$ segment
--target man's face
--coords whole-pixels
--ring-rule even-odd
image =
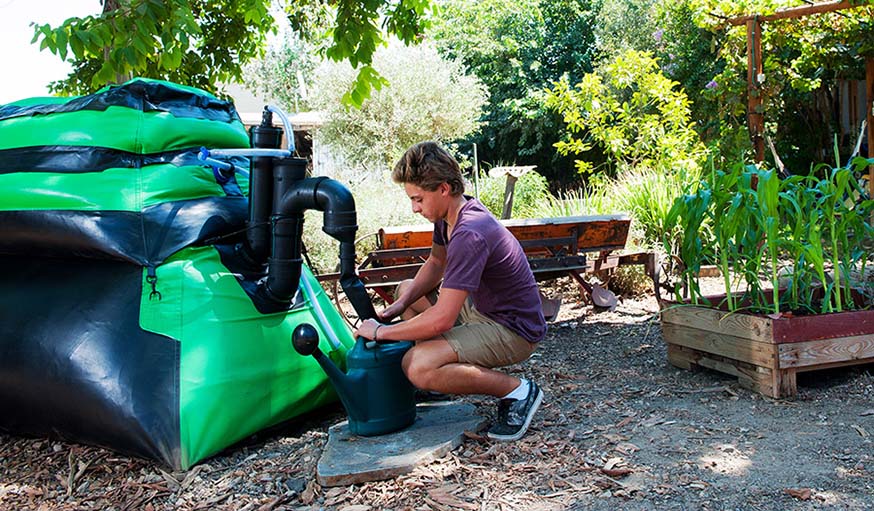
[[[427,191],[416,185],[408,183],[404,184],[406,194],[410,199],[413,212],[421,215],[432,223],[444,218],[448,210],[449,200],[451,196],[449,192],[451,187],[446,183],[442,183],[435,191]]]

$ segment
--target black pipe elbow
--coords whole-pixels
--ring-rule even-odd
[[[376,318],[376,312],[364,285],[358,277],[355,259],[355,236],[358,228],[354,199],[349,189],[337,181],[324,177],[288,180],[280,178],[280,171],[277,165],[273,214],[273,250],[268,262],[268,276],[258,291],[260,298],[277,305],[290,302],[298,288],[303,261],[301,257],[301,242],[303,227],[303,212],[314,208],[323,212],[323,231],[340,242],[340,284],[361,319]]]
[[[317,184],[315,190],[316,207],[324,212],[323,231],[342,243],[354,243],[357,230],[357,216],[353,194],[341,183],[332,179],[324,179]]]

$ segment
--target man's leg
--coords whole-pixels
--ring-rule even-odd
[[[460,363],[456,352],[443,337],[419,342],[405,354],[402,363],[403,369],[408,378],[417,388],[449,394],[482,394],[502,398],[521,385],[519,379],[498,371],[467,363]]]
[[[420,298],[406,309],[401,315],[401,319],[408,320],[423,312],[435,304],[429,299],[430,292],[429,294]],[[399,283],[396,288],[394,296],[396,298],[402,295],[403,291],[412,283],[412,279],[408,279]]]

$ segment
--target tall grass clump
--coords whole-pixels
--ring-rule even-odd
[[[668,214],[675,200],[694,187],[701,177],[697,167],[675,171],[658,171],[643,167],[626,171],[619,176],[607,179],[592,185],[550,196],[535,211],[535,217],[552,217],[627,213],[633,218],[634,245],[651,249],[661,247],[665,238],[678,240],[677,227],[667,225]]]
[[[738,164],[727,171],[712,170],[698,189],[677,199],[668,214],[668,227],[680,230],[680,243],[665,242],[665,249],[681,262],[680,279],[689,291],[692,304],[702,302],[696,278],[702,262],[710,258],[720,266],[725,280],[725,307],[731,311],[747,308],[757,312],[779,313],[787,311],[813,313],[838,312],[863,306],[854,296],[854,291],[869,285],[855,276],[864,274],[867,261],[867,249],[874,233],[870,224],[874,202],[868,198],[856,178],[873,160],[857,158],[845,167],[816,166],[808,175],[780,179],[776,172],[751,165]],[[770,283],[770,289],[763,288],[762,281]],[[679,282],[675,289],[679,301]],[[732,295],[738,289],[741,296]]]

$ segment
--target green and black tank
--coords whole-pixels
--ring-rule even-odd
[[[288,308],[270,313],[260,313],[245,290],[264,277],[263,272],[239,271],[233,247],[245,230],[248,211],[248,158],[233,161],[239,171],[229,180],[197,159],[199,148],[247,148],[250,141],[233,105],[202,91],[162,81],[139,79],[86,96],[71,98],[34,98],[0,106],[0,421],[0,429],[17,435],[54,435],[160,461],[181,470],[262,429],[282,422],[337,399],[317,361],[296,354],[289,343],[293,329],[303,321],[318,326],[324,351],[340,365],[353,342],[350,330],[306,266],[298,290]]]

